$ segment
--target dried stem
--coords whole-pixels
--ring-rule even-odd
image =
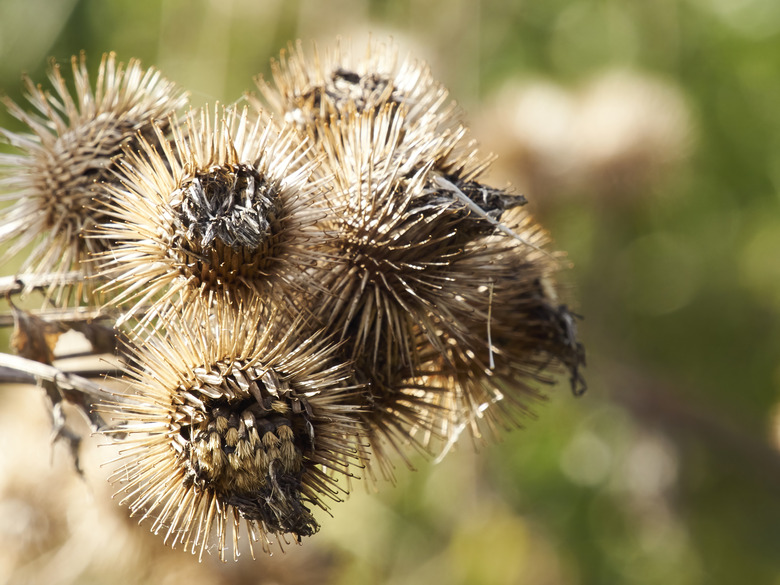
[[[42,289],[46,289],[55,284],[59,285],[76,284],[84,279],[84,274],[75,271],[60,273],[51,273],[36,275],[9,276],[0,278],[0,296],[4,296],[12,294],[18,294],[24,291]]]
[[[25,358],[4,353],[0,353],[0,383],[35,383],[45,388],[55,407],[63,401],[74,405],[81,410],[95,431],[102,429],[105,425],[103,419],[93,410],[93,406],[102,399],[109,397],[115,401],[116,397],[100,385],[75,373],[66,372],[50,365],[44,364]]]

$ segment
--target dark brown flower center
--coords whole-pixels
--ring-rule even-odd
[[[171,250],[189,276],[195,276],[199,282],[213,288],[238,283],[248,283],[268,272],[265,265],[272,255],[274,235],[279,228],[280,204],[277,187],[269,182],[253,167],[246,165],[225,165],[212,168],[208,173],[197,173],[185,182],[174,197],[176,235]]]
[[[211,489],[222,496],[226,504],[234,506],[245,518],[264,522],[269,531],[291,533],[299,537],[313,534],[318,527],[308,508],[304,505],[301,490],[304,467],[304,452],[310,451],[312,439],[308,434],[305,408],[296,414],[287,401],[269,395],[259,401],[253,396],[235,399],[213,399],[208,401],[200,419],[180,428],[180,434],[184,444],[182,459],[187,473],[185,481],[204,489]]]

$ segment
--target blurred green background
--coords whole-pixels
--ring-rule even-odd
[[[358,485],[352,497],[322,517],[322,532],[283,556],[225,566],[168,549],[124,518],[100,474],[101,451],[85,455],[86,481],[76,479],[64,448],[49,453],[45,407],[35,392],[3,389],[0,447],[0,583],[176,583],[608,584],[780,584],[780,368],[780,3],[775,0],[548,0],[544,2],[513,0],[194,0],[0,0],[0,91],[20,102],[22,71],[44,83],[48,56],[64,61],[84,48],[95,71],[102,52],[114,50],[123,62],[135,56],[192,92],[193,105],[237,100],[287,43],[298,38],[330,46],[337,35],[359,39],[392,37],[430,65],[464,110],[483,149],[499,155],[491,180],[499,186],[512,182],[573,264],[563,279],[588,349],[588,394],[576,400],[563,382],[526,428],[504,433],[502,443],[474,448],[464,441],[438,465],[418,459],[414,473],[399,464],[397,485],[382,484],[376,495]],[[0,124],[14,130],[20,126],[3,111]],[[42,438],[19,439],[36,424]],[[18,427],[20,412],[37,422]]]

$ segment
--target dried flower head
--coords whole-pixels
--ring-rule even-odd
[[[406,150],[415,151],[425,160],[444,173],[474,178],[490,164],[492,158],[479,155],[466,127],[461,121],[462,113],[455,103],[448,100],[448,90],[434,79],[427,64],[409,57],[401,58],[397,45],[372,42],[361,52],[339,44],[321,54],[315,45],[313,56],[307,57],[300,42],[281,53],[278,61],[272,61],[273,86],[260,77],[256,81],[262,94],[273,110],[281,114],[304,135],[312,137],[314,141],[327,139],[327,127],[356,113],[372,112],[377,115],[382,108],[403,116],[403,132],[400,137],[404,147],[397,154],[406,156]],[[259,100],[249,97],[256,107],[261,108]]]
[[[434,116],[439,118],[436,125],[455,111],[454,104],[445,105],[448,95],[447,90],[433,79],[428,65],[409,58],[400,60],[397,46],[371,43],[360,54],[338,43],[336,47],[322,54],[315,48],[313,57],[307,58],[300,42],[281,52],[279,61],[272,60],[272,74],[275,88],[259,77],[257,83],[266,99],[276,111],[284,113],[286,120],[304,128],[323,122],[327,123],[331,117],[339,118],[353,108],[360,112],[371,110],[378,111],[386,105],[403,106],[407,113],[409,123]]]
[[[214,544],[222,559],[229,547],[237,557],[240,525],[245,524],[251,552],[256,541],[268,552],[274,534],[281,545],[287,534],[298,540],[319,530],[310,505],[328,509],[322,498],[340,499],[336,474],[349,474],[349,465],[356,452],[355,437],[361,433],[356,417],[354,390],[347,385],[350,369],[334,360],[334,347],[315,337],[297,340],[300,322],[280,333],[274,326],[262,326],[257,305],[241,306],[239,311],[227,310],[195,301],[196,310],[168,313],[164,337],[159,330],[148,331],[144,345],[133,349],[138,365],[126,371],[134,391],[104,408],[120,421],[107,432],[123,436],[122,467],[114,476],[132,513],[144,519],[153,518],[152,532],[164,532],[166,541],[201,555]],[[232,543],[226,539],[232,530]]]
[[[561,367],[569,373],[572,390],[575,394],[583,393],[585,386],[581,371],[585,359],[583,345],[578,341],[575,316],[559,301],[554,276],[559,269],[559,254],[551,254],[545,250],[549,243],[547,235],[525,212],[515,210],[505,216],[506,225],[524,241],[498,233],[475,239],[457,263],[456,271],[470,274],[474,286],[462,293],[469,311],[441,324],[442,337],[446,340],[446,352],[420,367],[426,384],[443,389],[439,394],[443,414],[436,424],[438,433],[451,445],[466,427],[476,439],[487,431],[492,434],[500,427],[519,424],[518,415],[528,415],[532,403],[545,399],[538,383],[552,383]]]
[[[442,217],[451,212],[449,206],[417,206],[422,197],[430,167],[418,158],[397,155],[403,120],[386,107],[378,112],[356,113],[328,130],[329,136],[321,143],[328,155],[328,164],[334,174],[332,191],[326,195],[330,207],[325,226],[334,235],[327,244],[329,269],[322,271],[322,301],[316,305],[317,314],[327,327],[350,339],[351,359],[363,360],[373,368],[388,374],[400,368],[411,368],[418,361],[415,357],[417,331],[429,331],[429,313],[446,313],[450,293],[444,288],[450,279],[449,267],[461,246],[452,246],[453,224]],[[431,342],[436,343],[436,335],[430,334]]]
[[[256,82],[267,102],[313,142],[320,151],[338,151],[338,144],[327,144],[340,134],[332,131],[332,127],[349,122],[350,118],[374,114],[369,119],[387,118],[397,125],[397,133],[391,136],[395,143],[382,154],[397,160],[389,161],[399,165],[398,173],[409,177],[426,166],[424,185],[414,205],[429,210],[432,217],[445,207],[459,210],[460,218],[468,216],[468,221],[460,223],[457,236],[464,241],[469,237],[494,231],[504,210],[525,204],[525,199],[485,185],[480,178],[494,158],[481,154],[462,121],[462,113],[454,102],[448,102],[448,91],[434,79],[427,64],[409,58],[401,59],[397,45],[371,42],[361,54],[339,44],[323,56],[315,49],[313,57],[307,58],[299,43],[289,49],[289,56],[283,51],[278,62],[272,62],[274,86],[259,77]],[[324,173],[337,174],[344,158],[330,156],[322,168]],[[257,108],[262,108],[258,99],[250,97]]]
[[[8,98],[3,100],[10,113],[30,128],[31,133],[16,133],[0,129],[0,134],[22,153],[0,155],[0,166],[4,167],[0,188],[9,193],[5,198],[16,202],[0,215],[0,243],[14,242],[6,256],[14,255],[30,243],[41,239],[22,266],[22,272],[46,273],[50,272],[63,273],[74,268],[90,275],[92,266],[86,261],[90,254],[110,248],[112,242],[103,238],[83,238],[85,234],[106,220],[106,209],[110,196],[102,185],[116,182],[114,158],[121,154],[123,147],[136,149],[140,135],[153,142],[152,122],[158,119],[164,132],[167,118],[185,105],[188,96],[153,68],[143,69],[139,61],[133,59],[126,65],[117,62],[114,53],[103,55],[94,90],[91,85],[84,55],[72,58],[75,97],[70,91],[58,65],[52,64],[49,77],[56,93],[52,94],[25,78],[28,99],[37,112],[28,112]],[[57,288],[61,296],[64,289],[61,284]]]
[[[320,187],[309,179],[315,163],[306,158],[306,149],[291,131],[278,129],[267,116],[251,120],[247,110],[216,109],[213,120],[206,109],[189,116],[184,123],[172,123],[173,142],[165,141],[159,131],[160,153],[151,142],[143,142],[141,151],[122,160],[123,187],[112,187],[111,221],[99,230],[99,236],[117,241],[117,246],[103,257],[102,275],[111,280],[104,289],[118,294],[113,302],[137,301],[126,316],[130,317],[142,304],[158,299],[160,308],[180,294],[182,304],[198,294],[230,303],[255,296],[264,297],[269,305],[287,306],[299,288],[295,281],[317,259],[317,243],[325,234],[314,228],[321,214],[313,204]]]
[[[353,362],[356,380],[365,387],[363,417],[367,430],[372,457],[364,457],[365,464],[376,464],[384,477],[392,478],[392,465],[386,455],[385,443],[403,454],[404,444],[419,446],[411,435],[429,433],[440,416],[441,388],[424,386],[417,371],[420,365],[447,353],[441,334],[441,322],[451,322],[472,309],[464,302],[481,283],[456,269],[468,241],[485,229],[471,209],[446,189],[436,181],[446,181],[418,151],[407,151],[401,156],[404,114],[387,105],[378,111],[352,112],[352,116],[341,118],[338,126],[324,127],[319,145],[328,155],[324,164],[333,172],[332,188],[323,199],[327,207],[323,227],[330,233],[319,268],[318,293],[310,307],[318,325],[341,336],[343,357]],[[460,191],[460,195],[486,218],[492,217]],[[485,223],[491,233],[493,224]]]

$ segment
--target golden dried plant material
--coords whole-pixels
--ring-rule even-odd
[[[452,280],[451,265],[464,248],[453,237],[457,230],[452,217],[457,213],[448,205],[429,205],[424,201],[426,181],[432,168],[421,160],[396,156],[403,120],[386,107],[378,112],[354,113],[329,130],[322,144],[328,156],[327,164],[334,171],[332,190],[323,198],[330,207],[324,227],[333,235],[326,245],[320,285],[322,298],[313,309],[323,325],[347,339],[351,358],[392,379],[398,369],[411,370],[419,361],[416,356],[419,332],[431,331],[432,315],[450,315],[449,303],[458,302],[448,285]],[[437,336],[430,334],[429,343],[438,344]]]
[[[137,149],[141,135],[153,143],[157,140],[151,126],[154,120],[160,121],[160,128],[164,133],[168,118],[186,105],[187,94],[165,79],[155,68],[143,69],[139,61],[131,59],[126,65],[117,62],[114,53],[103,55],[94,88],[91,84],[84,54],[71,60],[75,90],[73,95],[57,64],[52,64],[49,76],[54,94],[24,78],[28,99],[35,111],[28,112],[8,98],[3,100],[11,114],[29,127],[31,133],[18,133],[0,129],[0,135],[21,152],[0,155],[0,191],[6,192],[3,199],[15,202],[0,215],[0,243],[12,243],[5,258],[14,256],[29,244],[38,242],[22,266],[21,272],[64,274],[72,269],[81,270],[86,279],[92,272],[92,265],[86,261],[91,253],[111,248],[111,241],[104,238],[84,238],[85,234],[107,219],[106,210],[111,196],[102,186],[117,182],[115,160],[124,148]],[[64,282],[50,286],[50,294],[56,293],[60,302],[71,293]],[[75,292],[75,298],[85,298],[91,288],[82,280]]]
[[[473,216],[472,210],[435,183],[441,176],[419,155],[398,156],[399,136],[403,133],[404,115],[387,106],[377,111],[352,112],[350,117],[341,118],[339,125],[323,129],[320,145],[327,155],[324,165],[333,170],[332,188],[323,198],[327,215],[322,227],[330,233],[318,271],[316,297],[310,308],[318,326],[334,333],[343,343],[341,353],[354,364],[355,378],[364,387],[362,416],[367,430],[371,456],[362,457],[371,475],[377,466],[381,475],[392,480],[392,463],[387,455],[394,450],[405,456],[406,446],[422,448],[412,435],[430,434],[439,418],[441,387],[426,387],[419,379],[418,366],[447,353],[440,331],[441,321],[453,321],[472,310],[466,301],[484,281],[474,279],[471,273],[457,271],[458,261],[466,251],[465,243],[484,231],[493,232],[493,223]],[[488,213],[480,208],[481,215],[489,219]]]
[[[106,432],[123,436],[122,466],[113,477],[121,485],[122,500],[141,521],[152,518],[151,531],[164,534],[166,542],[200,555],[214,547],[222,559],[230,548],[237,557],[243,523],[253,556],[256,542],[268,553],[274,535],[281,546],[289,534],[297,541],[319,529],[310,506],[328,509],[325,499],[339,501],[344,488],[338,484],[337,476],[350,475],[350,466],[357,454],[357,437],[362,433],[349,368],[335,359],[333,346],[316,337],[297,340],[300,322],[282,332],[262,325],[257,304],[242,306],[236,311],[195,301],[196,310],[167,314],[164,336],[160,330],[149,331],[144,344],[134,349],[139,365],[126,371],[133,390],[105,408],[118,422]]]
[[[116,240],[116,247],[101,257],[101,274],[110,281],[103,289],[114,295],[114,304],[132,303],[124,318],[128,318],[149,302],[157,303],[149,313],[153,315],[173,301],[185,304],[196,296],[222,299],[229,304],[258,295],[266,300],[268,306],[288,307],[299,291],[306,269],[317,261],[319,243],[326,235],[315,226],[323,214],[313,203],[321,189],[309,178],[316,163],[306,158],[306,147],[292,131],[280,129],[264,115],[251,120],[246,107],[240,111],[216,107],[212,118],[207,109],[192,114],[182,123],[172,123],[173,140],[167,142],[159,131],[160,148],[144,140],[141,151],[127,156],[121,163],[122,187],[112,187],[111,221],[98,230],[99,237]]]
[[[392,157],[399,166],[398,173],[410,177],[427,166],[425,185],[415,205],[434,210],[431,215],[447,206],[457,209],[470,220],[460,225],[459,237],[463,239],[501,227],[500,217],[504,210],[525,204],[525,198],[483,184],[480,179],[494,158],[480,153],[462,120],[463,114],[456,104],[448,99],[448,91],[434,79],[428,65],[409,57],[401,58],[396,44],[371,42],[362,52],[339,44],[321,54],[315,47],[313,56],[307,57],[299,42],[272,64],[274,86],[259,77],[256,82],[267,102],[315,144],[314,152],[334,150],[329,143],[338,134],[331,129],[355,117],[373,113],[374,118],[398,119],[397,132],[387,137],[395,142],[383,150],[384,156]],[[330,157],[322,168],[326,174],[338,173],[344,157]],[[262,108],[259,99],[249,96],[256,108]]]

